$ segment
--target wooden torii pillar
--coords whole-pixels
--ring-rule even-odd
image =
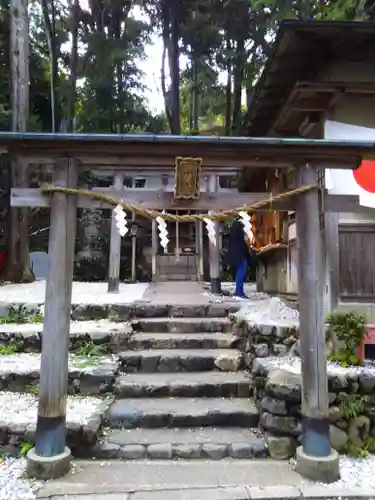
[[[109,261],[108,284],[108,292],[113,293],[119,293],[120,275],[121,253],[121,236],[117,228],[116,223],[115,214],[112,209],[111,220],[110,245]],[[123,194],[123,189],[124,173],[117,173],[114,178],[113,185],[114,192],[117,192],[118,197],[121,198]]]
[[[40,389],[35,446],[27,454],[27,472],[29,476],[41,479],[51,479],[65,475],[70,469],[71,453],[66,444],[66,406],[68,375],[68,359],[71,307],[72,285],[77,214],[76,209],[77,197],[62,193],[53,193],[51,203],[49,244],[48,254],[49,262],[49,271],[47,283],[40,374]],[[72,188],[76,188],[78,175],[75,160],[62,159],[54,165],[53,183],[58,186]]]
[[[220,256],[220,239],[219,235],[220,227],[220,223],[216,220],[214,224],[216,236],[216,244],[213,244],[210,240],[209,245],[209,255],[210,283],[210,287],[211,293],[216,294],[221,294],[221,279]],[[213,199],[217,198],[218,192],[218,176],[214,175],[210,175],[208,182],[208,190],[209,194]]]
[[[323,288],[325,277],[323,270],[323,261],[322,241],[319,218],[319,194],[316,168],[307,165],[299,168],[297,172],[299,182],[299,186],[308,185],[317,185],[316,189],[297,195],[296,218],[298,256],[298,286],[300,321],[301,365],[302,389],[301,387],[302,407],[303,439],[301,447],[297,449],[297,463],[296,470],[303,476],[314,481],[333,482],[340,478],[338,453],[330,447],[328,411],[329,410],[327,368],[327,360],[325,350],[325,335],[323,309]]]

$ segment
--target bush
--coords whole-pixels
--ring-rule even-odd
[[[356,353],[357,348],[363,341],[366,333],[365,326],[365,317],[363,314],[354,312],[344,313],[336,313],[338,312],[329,314],[326,321],[332,334],[336,337],[340,345],[338,352],[329,357],[330,360],[338,362],[344,367],[361,365],[364,363],[358,357]]]

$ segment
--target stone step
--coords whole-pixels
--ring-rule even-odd
[[[232,335],[225,333],[204,332],[183,334],[175,333],[148,333],[144,332],[134,333],[130,324],[126,323],[117,323],[106,320],[99,320],[95,321],[87,321],[71,322],[69,342],[69,350],[76,353],[93,352],[98,354],[111,353],[126,349],[144,349],[155,348],[159,349],[180,348],[229,348],[233,341]],[[27,323],[23,324],[0,324],[0,347],[8,348],[18,352],[40,352],[43,332],[43,323]],[[13,347],[8,347],[10,342]]]
[[[215,397],[240,397],[248,398],[251,394],[250,379],[247,373],[243,372],[230,373],[226,372],[213,371],[213,372],[168,373],[156,373],[151,376],[147,373],[139,373],[120,375],[116,380],[114,390],[119,397],[128,398],[137,398],[152,397],[156,398],[165,397]]]
[[[149,349],[151,350],[131,351],[125,351],[118,354],[120,371],[128,373],[137,372],[143,372],[150,373],[161,372],[165,373],[172,372],[186,372],[219,370],[229,372],[236,372],[242,367],[243,355],[240,351],[233,349],[169,349],[165,350],[161,349]]]
[[[106,412],[106,423],[113,428],[123,428],[144,427],[148,428],[165,427],[201,427],[214,426],[233,427],[237,426],[250,428],[258,426],[259,414],[253,401],[246,398],[225,399],[221,398],[174,398],[168,399],[162,398],[128,399],[115,400]]]
[[[258,429],[229,428],[217,428],[207,427],[202,429],[198,428],[184,429],[180,428],[160,429],[145,429],[109,430],[103,440],[99,440],[91,452],[95,458],[106,459],[120,458],[125,459],[140,459],[144,458],[161,459],[171,459],[175,458],[186,459],[211,459],[216,460],[228,457],[239,459],[264,458],[268,457],[268,452],[265,440],[259,433]]]
[[[128,343],[128,349],[177,349],[213,349],[217,348],[221,349],[230,348],[236,339],[231,334],[225,333],[211,333],[207,332],[195,333],[151,333],[141,332],[139,333],[134,333]]]
[[[240,304],[229,300],[225,302],[207,304],[203,305],[198,303],[185,305],[179,304],[166,304],[140,300],[135,302],[127,303],[109,303],[107,294],[103,303],[72,303],[71,318],[74,321],[83,321],[105,319],[111,319],[117,321],[124,321],[136,318],[162,318],[167,317],[174,318],[178,317],[187,318],[224,318],[240,309]],[[44,314],[44,301],[25,303],[19,302],[5,301],[0,303],[0,316],[6,316],[10,311],[19,313],[21,318],[25,320],[29,319],[34,320],[36,314],[39,316]]]
[[[34,395],[25,393],[0,392],[0,419],[1,423],[0,442],[0,455],[7,455],[18,456],[24,442],[33,443],[35,438],[38,404],[38,397]],[[67,444],[71,449],[74,455],[87,454],[95,442],[102,425],[102,418],[112,400],[92,397],[68,396],[66,421],[67,431]]]
[[[171,281],[197,281],[196,271],[195,270],[191,272],[191,274],[169,273],[162,273],[157,275],[156,281],[162,281],[160,282]]]
[[[118,369],[118,365],[114,356],[88,357],[74,355],[70,355],[69,360],[68,383],[68,392],[71,394],[79,394],[88,396],[108,393],[112,391]],[[0,390],[5,390],[15,392],[25,392],[37,395],[40,375],[40,363],[41,355],[32,353],[18,353],[20,354],[0,355]]]
[[[130,324],[126,323],[115,323],[105,319],[94,321],[72,321],[70,326],[69,347],[70,352],[83,353],[99,354],[115,352],[121,349],[125,349],[129,348],[130,340],[132,333],[132,328]],[[19,352],[40,352],[43,332],[43,323],[26,323],[22,324],[0,324],[0,346],[5,346],[5,351],[9,343],[14,344],[9,348]]]
[[[184,317],[182,318],[148,318],[133,320],[132,322],[132,326],[135,331],[141,331],[151,333],[189,333],[212,332],[230,333],[232,330],[232,322],[227,318],[196,318]]]
[[[224,302],[205,305],[199,304],[179,305],[169,304],[160,304],[143,301],[140,301],[128,304],[72,304],[72,319],[77,321],[82,320],[111,319],[117,321],[125,321],[136,318],[163,318],[167,317],[172,318],[225,318],[230,314],[238,311],[241,304],[230,302]]]

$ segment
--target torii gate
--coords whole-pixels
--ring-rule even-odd
[[[71,456],[65,440],[65,423],[68,368],[68,353],[74,250],[77,206],[92,206],[92,200],[68,194],[70,189],[77,189],[78,165],[85,157],[91,165],[99,155],[105,155],[109,164],[116,156],[118,163],[115,169],[119,172],[126,170],[125,163],[133,169],[139,159],[151,168],[159,160],[159,168],[172,170],[175,156],[191,156],[199,154],[212,173],[217,174],[227,165],[261,168],[295,168],[296,187],[306,189],[293,198],[287,193],[275,203],[270,199],[257,210],[296,210],[299,267],[298,276],[302,370],[303,445],[297,450],[297,466],[300,473],[309,478],[323,478],[331,482],[339,478],[338,454],[331,448],[329,437],[328,398],[323,312],[322,244],[319,223],[320,190],[317,180],[317,169],[334,168],[357,168],[364,153],[375,153],[375,144],[366,142],[346,143],[318,140],[267,138],[241,138],[112,135],[56,134],[28,134],[2,133],[0,137],[0,151],[18,155],[31,161],[55,161],[53,184],[62,190],[51,189],[51,200],[40,190],[13,190],[12,206],[34,206],[41,203],[51,206],[49,247],[50,270],[47,284],[41,364],[39,404],[35,447],[28,454],[27,470],[30,475],[45,479],[63,475],[69,471]],[[324,196],[325,211],[351,210],[357,201],[356,197]],[[253,194],[245,194],[247,203],[252,203]],[[234,206],[242,204],[237,196]],[[210,200],[208,208],[215,204]],[[270,193],[263,193],[266,199]]]

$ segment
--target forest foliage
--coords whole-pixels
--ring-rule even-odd
[[[247,103],[251,99],[254,86],[268,54],[279,22],[282,18],[317,19],[371,19],[373,15],[373,3],[350,0],[55,0],[11,0],[28,6],[30,95],[29,102],[28,131],[64,131],[122,133],[126,132],[217,133],[228,135],[242,134]],[[11,129],[11,75],[10,26],[12,13],[10,0],[0,0],[0,130]],[[157,64],[160,68],[159,86],[164,98],[165,110],[156,115],[150,111],[144,94],[145,80],[139,64],[145,56],[145,47],[157,36],[163,43],[163,51]]]

